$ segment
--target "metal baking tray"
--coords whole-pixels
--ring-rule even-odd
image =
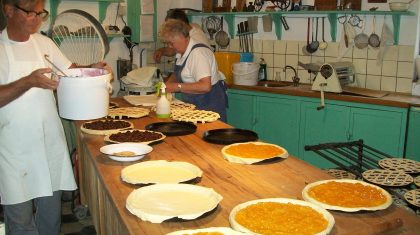
[[[179,136],[191,134],[195,133],[195,132],[197,128],[193,123],[187,122],[154,122],[156,123],[151,123],[147,125],[146,125],[145,129],[163,133],[164,135],[169,136]]]
[[[230,128],[226,128],[222,129],[217,129],[206,131],[203,135],[203,139],[208,142],[218,144],[225,145],[244,142],[254,141],[258,140],[258,136],[255,132],[248,130],[244,129]]]

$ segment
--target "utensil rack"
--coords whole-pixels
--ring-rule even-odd
[[[304,149],[307,151],[312,151],[316,153],[327,160],[337,165],[341,169],[348,171],[354,174],[359,178],[362,178],[362,173],[369,169],[379,168],[378,161],[384,158],[391,158],[393,157],[363,143],[363,140],[359,140],[355,141],[347,142],[325,143],[316,145],[306,145]]]

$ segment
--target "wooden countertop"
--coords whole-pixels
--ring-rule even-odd
[[[301,199],[301,192],[305,185],[311,182],[331,178],[328,174],[292,156],[286,159],[260,164],[246,165],[231,163],[223,159],[221,152],[222,145],[211,144],[202,140],[202,136],[205,131],[213,129],[231,127],[221,121],[197,125],[197,132],[193,134],[179,137],[167,137],[163,142],[153,145],[154,150],[140,161],[155,160],[184,161],[194,164],[203,170],[203,177],[197,185],[212,188],[224,197],[217,209],[205,217],[190,221],[178,222],[166,222],[158,224],[143,221],[130,213],[125,207],[126,197],[139,186],[130,185],[121,181],[120,176],[121,169],[133,163],[115,162],[99,152],[99,148],[105,144],[102,136],[84,134],[78,131],[80,160],[90,162],[99,180],[100,188],[104,188],[105,195],[110,198],[112,206],[115,210],[116,217],[120,220],[117,224],[124,227],[129,234],[149,234],[158,235],[178,230],[222,226],[230,227],[228,218],[231,210],[236,205],[250,200],[266,198],[281,197],[297,199]],[[404,226],[389,234],[413,234],[420,226],[420,219],[399,207],[393,205],[384,211],[348,213],[331,211],[335,219],[335,225],[331,234],[372,234],[378,226],[392,222],[399,218],[403,221]],[[143,129],[149,123],[169,120],[156,119],[153,113],[147,117],[131,120],[137,128]],[[92,213],[93,218],[112,216],[96,212]],[[89,186],[81,185],[82,189],[87,190],[81,194],[89,194]],[[123,106],[128,105],[121,99],[116,102]],[[97,199],[90,199],[89,205],[97,203]],[[83,121],[75,121],[78,130]]]
[[[342,101],[363,103],[405,108],[414,107],[420,107],[420,96],[415,96],[403,93],[389,92],[384,96],[380,98],[376,98],[361,96],[359,95],[341,94],[326,92],[325,95],[325,99],[338,100]],[[311,97],[316,98],[320,98],[320,91],[311,91],[311,85],[305,84],[299,84],[299,86],[295,87],[291,85],[283,87],[275,87],[253,86],[229,85],[229,88],[242,90],[253,91],[265,92],[277,94],[281,94],[295,96]],[[364,91],[367,93],[372,93],[376,91],[362,88],[358,88],[359,91]]]

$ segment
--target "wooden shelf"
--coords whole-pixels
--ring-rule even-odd
[[[200,16],[202,17],[218,15],[223,16],[226,21],[228,25],[228,31],[231,38],[234,38],[235,34],[236,25],[235,24],[235,18],[238,17],[259,16],[266,15],[272,15],[273,21],[275,25],[275,31],[277,39],[281,40],[282,36],[282,27],[281,23],[280,18],[284,16],[303,15],[313,16],[322,15],[327,15],[330,25],[330,34],[332,39],[335,43],[337,36],[337,19],[339,15],[388,15],[392,16],[394,33],[394,43],[396,46],[399,42],[400,26],[401,20],[401,16],[415,16],[415,13],[408,11],[404,12],[390,11],[278,11],[274,12],[215,12],[209,13],[195,12],[191,12],[187,14],[190,19],[194,16]]]

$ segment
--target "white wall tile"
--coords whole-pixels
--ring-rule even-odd
[[[311,81],[311,77],[309,73],[308,74],[307,70],[300,70],[300,69],[296,72],[298,72],[298,76],[300,79],[300,83],[310,84],[312,83]]]
[[[397,87],[396,91],[399,92],[407,93],[411,93],[412,87],[412,79],[406,78],[398,78],[397,81]]]
[[[262,52],[265,53],[274,53],[274,41],[272,40],[264,40],[262,46],[262,50],[263,48]]]
[[[285,66],[285,57],[286,59],[285,55],[282,55],[274,54],[274,60],[273,67],[282,68]]]
[[[270,53],[271,54],[263,54],[261,58],[265,58],[264,59],[267,65],[267,67],[274,67],[274,54]],[[256,58],[254,59],[259,59],[254,61],[260,61],[260,58]]]
[[[355,78],[355,82],[351,85],[354,86],[359,87],[366,88],[366,75],[362,74],[356,74]]]
[[[287,41],[286,50],[286,54],[291,55],[298,55],[300,50],[299,43],[298,41]]]
[[[414,63],[412,62],[398,62],[397,77],[401,77],[408,78],[412,79],[414,74]]]
[[[401,46],[399,47],[398,56],[398,61],[401,61],[412,62],[414,58],[414,46]]]
[[[339,44],[335,42],[328,42],[328,46],[325,51],[325,56],[332,57],[338,57],[338,46]]]
[[[385,76],[393,76],[395,77],[397,73],[397,62],[395,61],[383,61],[382,64],[382,75]]]
[[[376,62],[376,60],[368,60],[367,63],[367,68],[366,73],[369,75],[381,75],[381,65],[378,66]]]
[[[395,92],[396,90],[396,77],[394,77],[382,76],[381,81],[381,86],[380,90],[384,91],[388,91]]]
[[[365,59],[354,59],[353,62],[355,69],[356,73],[359,74],[366,74],[367,64],[367,60]]]
[[[367,48],[363,49],[360,49],[356,47],[354,47],[353,52],[353,58],[360,58],[362,59],[367,58],[368,50]]]
[[[232,51],[240,51],[239,43],[239,39],[233,39],[230,41],[229,50]]]
[[[378,48],[374,48],[370,46],[369,45],[367,52],[368,50],[368,59],[375,59],[376,61],[377,57],[379,50]]]
[[[274,53],[277,54],[286,54],[286,48],[287,44],[286,41],[280,40],[276,40],[274,43]]]
[[[376,90],[380,90],[380,85],[381,77],[379,76],[367,75],[366,78],[366,88]]]
[[[263,40],[258,39],[254,39],[253,45],[254,53],[260,53],[264,50],[262,48],[263,46]]]
[[[399,46],[396,45],[387,47],[386,48],[384,55],[384,59],[383,57],[384,60],[393,61],[397,61],[398,59],[398,50]]]
[[[298,64],[298,56],[296,55],[290,55],[286,57],[286,59],[285,64],[288,65],[293,66],[291,67],[297,68]]]

